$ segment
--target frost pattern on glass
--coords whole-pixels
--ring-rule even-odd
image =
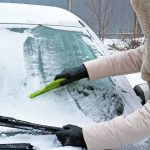
[[[81,32],[67,31],[49,28],[41,26],[39,26],[31,30],[33,37],[28,38],[25,43],[24,48],[24,53],[26,64],[27,71],[29,75],[34,76],[40,76],[41,84],[45,84],[50,82],[57,73],[61,72],[65,68],[74,67],[82,64],[82,62],[96,58],[95,57],[94,52],[94,45],[90,45],[92,39],[87,35],[86,35]],[[121,98],[117,93],[114,88],[112,81],[108,78],[98,81],[82,81],[66,86],[67,90],[71,96],[74,100],[78,108],[87,116],[93,120],[99,122],[97,121],[107,120],[112,118],[123,113],[123,102]]]
[[[51,77],[53,77],[59,72],[63,69],[66,68],[77,66],[82,63],[82,62],[87,60],[94,59],[95,56],[92,53],[92,49],[82,40],[82,36],[84,36],[84,34],[77,32],[66,31],[48,28],[46,27],[40,26],[31,30],[33,37],[28,38],[25,43],[24,48],[24,52],[27,64],[26,66],[29,73],[30,75],[35,76],[40,76],[42,81],[42,82],[46,83],[50,81]]]
[[[76,83],[78,84],[71,85],[67,87],[68,91],[75,101],[75,102],[78,107],[84,114],[92,119],[97,122],[102,121],[110,120],[111,119],[122,114],[123,112],[124,106],[123,102],[121,98],[116,92],[111,84],[109,82],[109,85],[105,85],[106,80],[100,81],[87,81],[83,80],[85,81],[80,81],[80,84]]]
[[[93,39],[82,32],[66,32],[68,31],[50,29],[40,26],[33,29],[25,28],[19,25],[15,28],[9,28],[0,29],[0,52],[1,56],[0,63],[0,105],[0,115],[7,116],[36,123],[54,126],[62,126],[66,124],[74,124],[80,126],[86,126],[93,121],[106,120],[120,114],[123,110],[123,103],[119,96],[114,89],[113,83],[109,78],[97,81],[89,81],[83,80],[44,94],[32,101],[26,96],[33,90],[43,88],[43,86],[53,80],[54,76],[64,68],[78,65],[79,64],[86,60],[94,59],[95,57],[91,50],[96,50]],[[80,148],[70,147],[62,147],[54,135],[39,135],[39,133],[29,133],[26,131],[9,128],[0,127],[0,143],[10,143],[10,141],[16,143],[23,143],[25,142],[33,144],[38,149],[44,150],[48,149],[52,150],[80,150]],[[59,51],[56,51],[56,48],[61,48],[65,53],[65,48],[62,48],[64,39],[68,34],[78,39],[70,41],[70,37],[66,39],[66,44],[74,43],[80,51],[78,57],[74,57],[74,49],[70,47],[69,48],[71,52],[68,54],[64,54]],[[130,145],[124,148],[120,148],[119,150],[149,150],[150,144],[149,139],[146,139],[141,142]],[[53,40],[56,35],[55,32],[57,33],[57,40]],[[61,32],[64,36],[59,36]],[[51,34],[52,30],[53,30],[53,37]],[[55,59],[54,56],[58,56]]]

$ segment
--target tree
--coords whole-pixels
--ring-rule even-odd
[[[68,9],[71,13],[72,9],[72,0],[68,0]]]
[[[82,0],[85,5],[87,5],[88,8],[93,12],[96,17],[98,32],[98,35],[102,41],[105,37],[105,35],[107,31],[108,26],[112,17],[114,8],[114,1],[112,0]]]
[[[141,29],[136,15],[134,11],[134,23],[133,32],[134,38],[138,38],[137,37],[141,36]]]

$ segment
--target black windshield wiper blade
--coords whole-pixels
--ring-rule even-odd
[[[58,131],[61,131],[62,129],[62,128],[50,126],[38,124],[33,123],[21,120],[16,119],[14,118],[2,116],[0,116],[0,126],[15,128],[20,129],[32,131],[37,130],[42,132],[43,133],[47,133],[54,134]]]
[[[0,150],[33,150],[33,146],[29,143],[14,143],[10,144],[0,144]]]
[[[9,137],[10,137],[18,135],[48,135],[51,133],[47,132],[43,132],[39,130],[30,130],[32,131],[28,130],[24,130],[20,129],[22,130],[18,129],[16,130],[12,130],[8,131],[10,130],[6,131],[0,131],[0,137],[4,136]]]

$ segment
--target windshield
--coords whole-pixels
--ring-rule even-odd
[[[95,53],[96,47],[94,44],[94,39],[82,32],[61,30],[59,29],[55,29],[42,26],[38,26],[30,31],[34,37],[30,37],[25,41],[24,48],[24,56],[26,64],[26,69],[28,73],[28,76],[32,76],[40,79],[40,84],[45,85],[52,81],[55,75],[61,72],[64,68],[68,68],[78,66],[84,62],[90,60],[97,58]],[[106,120],[118,115],[122,114],[123,110],[123,106],[121,98],[117,93],[114,88],[113,84],[110,78],[107,78],[102,80],[96,81],[92,81],[82,80],[78,82],[69,85],[65,87],[68,93],[72,98],[75,102],[77,106],[84,114],[92,119],[92,120],[97,121]]]
[[[91,44],[93,44],[89,36],[81,32],[73,31],[68,31],[57,29],[50,28],[42,26],[38,26],[30,31],[33,37],[29,37],[25,42],[24,47],[25,60],[27,68],[27,71],[33,74],[35,74],[41,77],[41,81],[45,83],[51,81],[56,74],[61,71],[65,68],[68,68],[78,66],[82,64],[82,62],[96,58],[95,57],[94,52]]]
[[[87,32],[83,31],[69,30],[43,26],[25,27],[21,26],[15,27],[0,27],[0,53],[1,57],[0,62],[0,73],[1,71],[0,80],[0,97],[1,102],[0,109],[0,115],[13,117],[24,120],[36,123],[54,126],[62,126],[66,124],[75,124],[81,126],[85,126],[93,122],[98,122],[110,119],[123,113],[124,105],[121,95],[115,90],[115,86],[111,79],[107,78],[95,81],[89,81],[85,79],[46,93],[32,100],[28,98],[28,94],[29,94],[44,87],[48,83],[52,82],[56,74],[60,73],[65,68],[74,67],[80,65],[85,61],[91,60],[96,58],[96,53],[101,50],[97,45],[93,37]],[[57,144],[52,140],[51,146]],[[2,142],[5,139],[1,138]],[[48,146],[50,146],[48,139]]]

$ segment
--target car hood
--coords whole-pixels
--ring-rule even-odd
[[[68,26],[83,27],[78,21],[80,20],[78,17],[68,11],[65,10],[60,8],[47,6],[32,5],[24,4],[20,4],[4,3],[0,3],[0,14],[4,14],[0,17],[0,23],[3,24],[5,23],[10,24],[14,23],[21,24],[40,24],[49,25],[64,26]]]

